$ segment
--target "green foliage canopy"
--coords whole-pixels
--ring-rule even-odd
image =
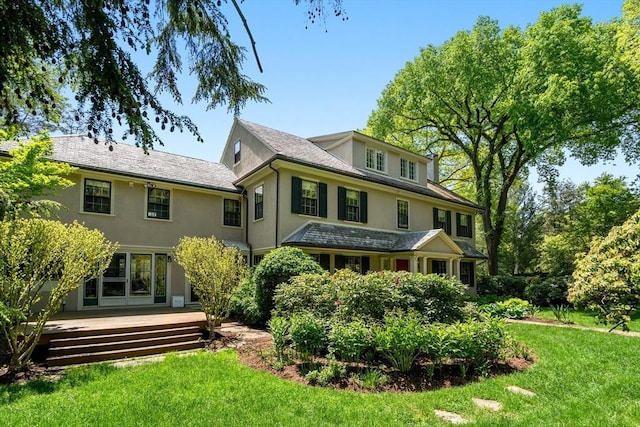
[[[185,67],[199,81],[192,101],[205,101],[208,109],[225,105],[236,114],[249,101],[266,101],[264,86],[251,80],[241,72],[246,50],[232,40],[224,7],[231,3],[245,25],[250,41],[255,44],[237,0],[163,0],[105,1],[36,0],[27,2],[2,1],[0,8],[0,126],[15,132],[25,131],[20,112],[25,111],[34,116],[42,115],[55,121],[60,111],[60,85],[69,85],[81,110],[87,109],[89,136],[102,134],[113,140],[113,122],[125,126],[124,140],[129,136],[145,149],[161,142],[153,127],[154,121],[170,131],[186,129],[202,141],[196,125],[187,117],[179,115],[162,106],[158,95],[165,91],[178,103],[183,103],[178,81]],[[294,0],[294,4],[305,3],[308,7],[310,20],[332,13],[342,15],[341,0]],[[145,77],[135,58],[141,54],[155,55],[153,71]],[[52,81],[51,75],[59,77]]]
[[[604,156],[611,156],[622,141],[626,141],[630,160],[638,159],[634,155],[640,146],[637,142],[638,102],[640,95],[640,82],[637,75],[622,60],[616,41],[616,23],[594,24],[589,18],[580,16],[581,7],[563,6],[540,15],[538,21],[523,30],[513,27],[501,29],[496,21],[481,16],[471,31],[460,32],[440,46],[427,46],[414,61],[408,63],[385,89],[368,123],[368,132],[374,136],[421,152],[438,151],[443,147],[466,159],[474,181],[476,202],[485,209],[482,217],[489,262],[489,274],[497,274],[498,247],[504,231],[505,211],[510,190],[521,174],[531,165],[553,165],[563,162],[562,149],[569,148],[585,162],[592,162]]]
[[[0,161],[0,219],[7,218],[15,218],[22,213],[41,214],[51,214],[53,209],[59,209],[62,205],[52,201],[33,198],[54,195],[56,190],[72,186],[73,182],[66,177],[76,169],[67,164],[49,160],[45,157],[52,155],[53,141],[45,134],[31,138],[29,142],[22,142],[8,152],[11,157],[9,161]]]

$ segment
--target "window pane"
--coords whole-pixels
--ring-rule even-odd
[[[416,180],[416,163],[414,162],[408,162],[408,178],[412,180]]]
[[[374,150],[370,148],[367,148],[366,151],[366,167],[372,169],[374,168]]]
[[[318,183],[309,181],[302,181],[302,200],[301,213],[306,215],[317,216],[318,214]]]
[[[166,287],[167,259],[167,254],[155,254],[155,296],[166,296]]]
[[[170,205],[170,191],[165,189],[149,188],[148,190],[147,213],[147,218],[169,219]]]
[[[254,210],[255,218],[256,220],[262,218],[263,218],[263,186],[261,185],[257,187],[256,187],[254,191]]]
[[[131,296],[145,296],[151,294],[151,264],[152,256],[148,254],[131,254]]]
[[[398,221],[397,227],[399,228],[408,229],[408,217],[409,205],[408,201],[398,200],[397,205],[397,215]]]
[[[241,226],[241,205],[239,201],[230,199],[224,199],[224,225],[233,226]]]
[[[360,221],[360,192],[353,190],[346,190],[346,221]]]
[[[356,256],[345,256],[345,268],[351,269],[352,271],[360,273],[361,258]]]
[[[106,181],[102,181],[90,179],[85,179],[84,198],[84,211],[97,213],[110,214],[111,200],[111,183]]]
[[[400,172],[401,177],[407,177],[407,160],[405,159],[401,159]]]
[[[238,163],[240,161],[241,157],[241,142],[239,139],[234,145],[234,163]]]
[[[384,152],[380,151],[376,151],[376,160],[377,161],[376,168],[378,171],[384,171],[385,169],[385,157]]]

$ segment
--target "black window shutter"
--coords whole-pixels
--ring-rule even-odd
[[[301,213],[302,187],[302,180],[298,177],[293,176],[292,179],[291,205],[291,213]]]
[[[475,285],[475,274],[474,270],[475,264],[474,262],[470,262],[469,265],[470,279],[469,283],[470,282],[469,286],[472,287],[476,286]]]
[[[367,193],[361,190],[360,195],[360,222],[365,223],[367,223],[368,219],[367,210],[368,202]]]
[[[475,224],[475,223],[473,220],[473,216],[471,215],[467,215],[467,219],[468,229],[467,237],[472,238],[473,236],[473,231]]]
[[[330,269],[330,254],[320,254],[319,257],[319,261],[320,265],[324,270],[329,271]]]
[[[337,270],[346,268],[345,267],[345,257],[342,255],[335,255],[335,269]]]
[[[461,214],[457,212],[456,213],[456,235],[458,236],[462,236],[461,218]]]
[[[346,218],[346,189],[343,187],[338,186],[338,220],[345,220]]]
[[[433,209],[433,228],[435,229],[440,228],[439,222],[438,219],[438,215],[439,209],[435,207]]]
[[[368,256],[364,256],[362,257],[361,258],[361,274],[366,274],[370,269],[370,257]]]
[[[327,217],[327,184],[325,183],[319,183],[319,216],[325,218]]]
[[[446,214],[446,230],[445,230],[448,235],[451,235],[451,211],[448,211],[447,209]]]

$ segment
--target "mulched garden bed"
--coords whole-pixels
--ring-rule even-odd
[[[419,392],[463,385],[502,375],[506,375],[525,370],[535,362],[535,356],[532,352],[528,359],[521,357],[514,357],[497,364],[490,369],[488,375],[484,377],[473,371],[468,372],[466,376],[462,376],[458,365],[444,365],[440,370],[436,369],[434,374],[430,379],[427,364],[419,364],[410,373],[403,373],[377,366],[375,367],[388,376],[389,382],[373,390],[361,386],[349,379],[352,373],[361,372],[367,368],[363,366],[348,365],[347,375],[336,382],[330,383],[327,387],[344,390],[386,392]],[[305,378],[305,374],[310,368],[299,361],[280,370],[275,369],[270,363],[273,346],[270,340],[262,340],[243,344],[237,347],[238,342],[234,337],[227,336],[211,342],[209,348],[215,350],[231,347],[236,347],[239,354],[239,359],[244,365],[253,369],[264,371],[284,379],[306,385],[311,385]],[[327,363],[327,359],[318,358],[314,361],[321,364]]]

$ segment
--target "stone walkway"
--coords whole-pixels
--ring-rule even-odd
[[[456,413],[436,409],[434,412],[435,416],[452,424],[466,424],[471,422],[471,421]],[[493,400],[477,398],[472,398],[472,402],[479,408],[489,410],[493,412],[498,412],[504,408],[500,402]],[[532,398],[536,396],[534,392],[514,385],[506,387],[510,392]]]

